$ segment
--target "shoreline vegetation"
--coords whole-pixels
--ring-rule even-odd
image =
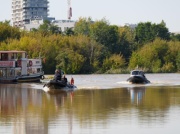
[[[24,31],[16,27],[12,27],[9,21],[0,22],[0,50],[22,50],[27,51],[29,57],[35,58],[36,57],[41,57],[43,61],[43,69],[46,74],[54,74],[54,70],[57,68],[61,68],[67,74],[129,74],[129,72],[137,67],[147,73],[180,73],[180,34],[170,33],[163,20],[158,25],[150,22],[138,23],[136,27],[132,28],[129,26],[124,26],[110,25],[108,21],[105,19],[94,21],[90,18],[79,18],[73,29],[69,28],[65,31],[61,31],[57,26],[50,23],[51,22],[46,21],[37,29],[33,29],[30,31]]]

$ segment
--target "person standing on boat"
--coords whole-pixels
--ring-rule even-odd
[[[73,77],[71,77],[71,81],[70,84],[73,85],[74,85],[74,81]]]
[[[57,81],[61,81],[62,75],[61,74],[61,70],[60,69],[56,69],[55,71],[54,80]]]

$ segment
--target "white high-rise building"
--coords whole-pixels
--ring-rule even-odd
[[[13,26],[22,27],[24,27],[24,25],[28,24],[33,20],[39,20],[46,19],[48,17],[49,5],[48,7],[49,1],[47,0],[12,0],[12,22]]]

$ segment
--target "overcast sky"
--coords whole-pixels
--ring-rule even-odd
[[[81,17],[87,17],[85,18],[91,17],[94,21],[103,19],[104,18],[110,22],[110,24],[113,24],[122,26],[126,23],[132,24],[136,24],[140,22],[149,22],[158,24],[159,23],[163,20],[165,21],[166,25],[170,32],[180,32],[180,0],[71,0],[72,11],[72,20],[77,20]],[[63,19],[67,19],[67,8],[68,10],[67,0],[49,0],[49,13],[49,17],[54,17],[58,20]],[[13,0],[0,0],[1,1],[0,8],[0,21],[9,20],[11,20],[11,1]]]

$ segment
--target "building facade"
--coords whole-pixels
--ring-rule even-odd
[[[23,27],[27,24],[30,24],[31,21],[36,20],[42,20],[47,18],[48,17],[49,5],[48,7],[49,1],[47,0],[12,0],[12,22],[13,26],[22,27]]]
[[[58,27],[59,29],[59,31],[63,32],[70,28],[73,29],[74,29],[74,27],[76,23],[76,21],[70,20],[57,20],[53,19],[55,20],[50,21],[52,25],[54,25]],[[21,28],[27,31],[31,31],[33,29],[38,29],[40,25],[44,24],[43,23],[43,20],[35,20],[37,21],[32,21],[28,24],[25,24],[25,26]],[[50,20],[49,18],[48,20]]]
[[[61,31],[63,32],[69,28],[71,28],[73,29],[75,25],[75,21],[69,20],[55,20],[55,18],[53,17],[47,17],[49,16],[48,11],[49,13],[49,1],[47,0],[12,0],[12,25],[20,28],[24,30],[30,31],[35,28],[36,29],[38,29],[40,25],[42,25],[44,21],[44,20],[48,20],[54,25],[58,26]]]

